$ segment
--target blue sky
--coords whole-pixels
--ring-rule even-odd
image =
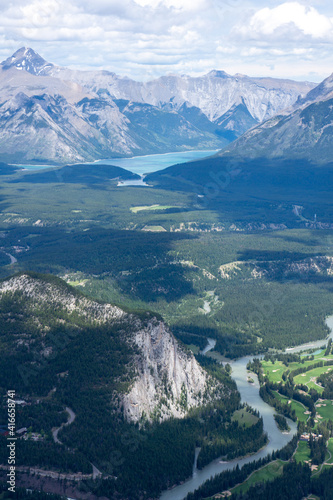
[[[139,80],[149,80],[164,74],[181,74],[200,75],[215,69],[225,70],[229,74],[241,73],[253,76],[267,76],[319,82],[333,72],[333,3],[329,0],[265,1],[239,0],[15,0],[11,2],[0,0],[0,58],[5,59],[21,46],[30,46],[49,61],[64,66],[80,69],[106,69]]]

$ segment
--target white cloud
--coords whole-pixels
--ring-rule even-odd
[[[264,37],[268,38],[275,37],[282,41],[282,35],[292,38],[302,35],[316,39],[326,39],[332,37],[333,25],[332,19],[320,13],[313,7],[308,7],[297,2],[286,2],[274,8],[264,8],[256,12],[243,26],[239,26],[235,31],[244,37],[260,39]]]
[[[174,8],[178,10],[196,10],[204,8],[207,3],[206,0],[135,0],[136,3],[141,6],[147,6],[155,8],[162,6],[165,6],[169,8]]]
[[[31,46],[46,59],[60,65],[82,68],[103,68],[141,80],[153,78],[169,72],[177,73],[202,74],[213,69],[221,69],[231,73],[278,76],[297,78],[310,77],[313,71],[318,73],[317,81],[333,70],[332,27],[333,6],[318,0],[302,0],[286,2],[275,0],[18,0],[10,3],[0,0],[0,56],[5,59],[21,46]]]

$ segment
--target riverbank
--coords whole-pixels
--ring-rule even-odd
[[[274,418],[276,410],[264,402],[259,395],[259,391],[260,387],[257,375],[253,375],[253,383],[249,384],[247,380],[248,375],[246,367],[249,361],[252,361],[255,356],[246,356],[230,363],[232,370],[232,377],[235,381],[241,396],[241,402],[249,404],[253,408],[258,410],[263,419],[264,425],[264,431],[267,433],[269,441],[267,445],[257,452],[249,456],[227,462],[221,462],[220,458],[215,460],[201,470],[196,470],[192,477],[182,484],[164,492],[160,495],[160,500],[182,500],[186,497],[188,493],[192,492],[207,480],[220,473],[226,471],[230,471],[238,465],[240,468],[247,463],[264,458],[271,453],[284,447],[292,438],[297,432],[297,424],[289,419],[287,421],[290,428],[290,432],[281,432],[278,428]],[[333,316],[329,316],[325,321],[331,331],[329,335],[325,340],[319,341],[320,345],[327,344],[328,340],[333,337]],[[208,344],[202,352],[206,354],[212,350],[213,339],[209,339]],[[306,349],[309,344],[304,344],[298,347],[301,351]]]

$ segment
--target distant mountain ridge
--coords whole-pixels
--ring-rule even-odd
[[[290,112],[273,118],[251,129],[236,141],[218,154],[221,156],[228,156],[248,158],[302,158],[315,163],[328,163],[332,161],[333,145],[333,73],[303,98],[298,99]]]
[[[201,77],[180,76],[168,75],[149,82],[138,82],[107,71],[75,71],[49,63],[30,48],[23,47],[0,64],[0,159],[8,162],[50,161],[56,163],[71,163],[96,160],[113,156],[125,156],[197,149],[217,149],[222,148],[257,123],[292,105],[314,87],[313,83],[265,78],[253,78],[242,75],[231,76],[223,71],[213,71]]]
[[[212,157],[185,164],[175,165],[148,175],[144,181],[168,189],[198,193],[198,202],[204,206],[221,213],[221,218],[231,211],[238,214],[237,227],[244,230],[260,226],[266,228],[282,224],[286,227],[296,227],[331,228],[332,214],[333,150],[333,78],[330,76],[308,93],[306,97],[298,100],[293,107],[274,117],[252,128],[224,149]],[[308,212],[307,217],[300,217],[292,212],[292,206],[304,206]]]

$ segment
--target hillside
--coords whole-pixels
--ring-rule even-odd
[[[320,164],[332,162],[332,152],[333,114],[332,110],[333,100],[333,79],[332,74],[314,89],[309,92],[306,97],[297,101],[291,113],[275,117],[252,129],[246,133],[234,143],[223,151],[219,155],[231,155],[235,157],[250,158],[300,158]]]
[[[57,278],[47,278],[23,274],[4,281],[0,284],[2,336],[2,381],[3,387],[15,386],[23,389],[28,386],[32,392],[52,390],[52,381],[56,384],[55,362],[59,352],[69,347],[74,338],[77,343],[84,335],[83,330],[95,330],[101,327],[113,336],[110,346],[114,343],[122,350],[127,361],[113,372],[111,367],[107,370],[110,378],[104,376],[105,383],[115,387],[127,381],[128,389],[121,392],[120,405],[113,409],[123,411],[126,419],[138,421],[145,414],[149,421],[159,408],[162,419],[172,416],[184,416],[189,409],[211,400],[208,389],[212,382],[195,360],[192,354],[183,352],[164,324],[147,313],[144,320],[125,312],[118,307],[95,302],[81,295]],[[39,377],[34,376],[43,371],[46,364],[50,386],[37,389],[40,382]],[[99,372],[110,356],[117,365],[121,361],[114,358],[115,352],[104,352],[99,361]],[[8,356],[13,356],[13,366],[17,366],[17,372],[4,375],[5,367],[8,362]],[[169,387],[169,401],[162,402],[164,384]],[[85,358],[84,346],[82,352],[78,352],[78,361]],[[184,394],[188,404],[182,406],[180,401]],[[95,369],[93,365],[87,365],[86,370]],[[87,381],[89,388],[96,380]],[[16,364],[21,355],[23,363]],[[70,369],[67,380],[71,380]]]
[[[205,454],[201,459],[203,464],[223,454],[234,456],[256,450],[265,442],[261,419],[255,418],[253,426],[245,429],[232,421],[232,415],[240,406],[239,395],[227,372],[213,361],[206,361],[207,368],[203,369],[190,351],[182,347],[175,339],[161,319],[148,312],[134,313],[106,303],[97,302],[86,297],[58,278],[31,273],[23,273],[4,280],[0,284],[0,325],[2,350],[0,356],[1,391],[4,395],[9,387],[15,387],[15,397],[24,402],[17,406],[17,428],[29,428],[24,438],[17,441],[17,465],[37,467],[35,478],[40,488],[39,469],[61,471],[65,473],[91,473],[91,462],[96,467],[103,480],[84,485],[87,491],[113,498],[114,494],[120,498],[150,498],[158,495],[161,490],[186,478],[192,473],[196,443],[205,444]],[[0,426],[6,423],[6,405],[0,406]],[[0,462],[5,463],[6,447],[0,446]],[[71,425],[61,426],[67,419],[66,413],[72,415]],[[227,444],[221,448],[220,438],[221,434]]]
[[[40,172],[30,172],[12,182],[18,183],[23,182],[47,184],[48,183],[74,183],[91,185],[98,184],[102,184],[105,182],[116,182],[126,180],[136,180],[140,179],[140,176],[120,167],[104,164],[85,164],[69,165],[59,168],[53,168],[53,169]]]

